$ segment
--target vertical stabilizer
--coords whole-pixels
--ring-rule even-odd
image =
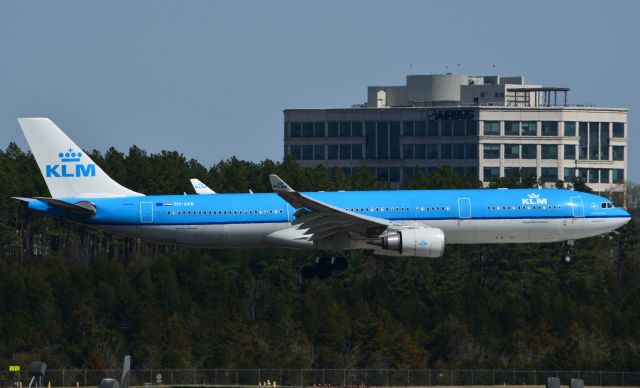
[[[71,198],[75,197],[92,198],[134,196],[139,196],[143,195],[122,186],[113,180],[78,146],[48,118],[22,118],[18,121],[53,198]]]
[[[130,377],[131,357],[132,356],[128,355],[124,357],[122,376],[120,383],[120,388],[129,388]]]

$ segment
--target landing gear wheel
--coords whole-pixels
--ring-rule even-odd
[[[347,268],[348,264],[347,259],[342,256],[336,256],[332,258],[332,263],[331,263],[334,270],[339,271],[345,270]]]
[[[564,252],[562,256],[562,259],[565,264],[569,264],[573,262],[573,258],[571,255],[571,249],[574,245],[574,241],[573,240],[569,240],[565,242],[564,241],[563,246]]]
[[[315,273],[318,279],[323,280],[324,280],[328,279],[331,275],[332,271],[331,266],[317,266],[315,269]]]
[[[313,279],[316,275],[316,270],[314,266],[308,265],[302,268],[300,273],[303,278],[309,280],[309,279]]]

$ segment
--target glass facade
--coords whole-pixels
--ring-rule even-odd
[[[573,160],[584,160],[625,162],[625,144],[616,139],[625,137],[625,123],[612,121],[511,121],[487,120],[481,121],[458,115],[447,114],[421,120],[409,119],[384,120],[385,115],[381,115],[378,121],[316,120],[285,122],[285,138],[299,139],[287,145],[286,152],[299,161],[332,161],[361,160],[408,160],[431,165],[408,167],[402,166],[370,167],[376,175],[393,182],[398,182],[416,168],[426,172],[443,164],[450,164],[456,173],[477,176],[478,168],[483,168],[486,181],[499,176],[500,167],[460,166],[459,161],[477,160],[480,151],[484,159],[527,160],[532,161],[523,164],[536,164],[535,159],[553,160],[562,155],[566,165],[574,165]],[[544,181],[551,182],[559,178],[570,181],[576,172],[589,183],[620,183],[624,178],[624,169],[599,168],[549,167],[516,167],[507,164],[503,169],[505,177],[517,176],[518,171],[535,175],[537,170]],[[480,125],[484,136],[508,136],[512,142],[517,137],[520,144],[509,144],[497,138],[479,148],[478,136]],[[543,141],[524,137],[556,137],[560,135],[566,137],[565,142],[572,141],[578,144],[539,144]],[[353,167],[340,167],[350,172]],[[611,137],[618,143],[611,145]],[[410,117],[416,117],[412,111]]]

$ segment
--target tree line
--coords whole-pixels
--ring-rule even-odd
[[[11,196],[49,196],[33,156],[11,143],[0,157],[0,366],[42,359],[53,368],[117,368],[124,354],[133,354],[134,367],[145,368],[310,368],[393,368],[636,369],[640,358],[640,282],[639,227],[634,221],[614,233],[577,241],[573,265],[562,264],[559,244],[534,244],[447,246],[443,257],[435,259],[369,257],[364,261],[362,252],[348,252],[349,269],[325,281],[303,281],[297,271],[311,260],[311,252],[270,248],[207,250],[165,245],[127,238],[30,212]],[[106,153],[90,152],[91,158],[118,182],[136,191],[151,194],[192,192],[188,178],[197,177],[218,192],[270,192],[268,174],[277,173],[297,190],[373,190],[389,188],[363,167],[346,176],[340,169],[302,168],[294,160],[251,162],[231,158],[208,167],[175,151],[148,153],[134,145],[126,154],[111,148]],[[404,183],[405,189],[480,188],[482,184],[472,177],[458,176],[445,167],[424,176],[418,170],[414,178]],[[495,180],[493,187],[533,187],[540,183],[534,176]],[[639,188],[630,184],[626,201],[633,215],[638,215]],[[570,183],[577,190],[589,190],[583,181]]]

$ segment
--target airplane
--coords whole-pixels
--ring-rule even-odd
[[[216,192],[210,188],[205,184],[199,180],[195,178],[191,178],[190,181],[197,195],[198,194],[203,195],[216,194]]]
[[[49,189],[51,197],[15,198],[27,203],[29,209],[124,235],[166,243],[202,247],[247,247],[272,246],[313,250],[319,253],[314,264],[302,267],[302,277],[327,279],[333,271],[346,268],[346,260],[342,255],[345,250],[366,250],[386,256],[441,257],[447,244],[537,243],[564,242],[563,260],[568,263],[572,261],[570,250],[575,240],[611,232],[627,223],[631,217],[625,210],[614,206],[609,199],[588,193],[557,189],[394,190],[390,191],[328,192],[297,192],[276,175],[269,175],[273,193],[197,195],[161,195],[147,196],[124,187],[113,180],[48,118],[21,118],[19,123]]]

